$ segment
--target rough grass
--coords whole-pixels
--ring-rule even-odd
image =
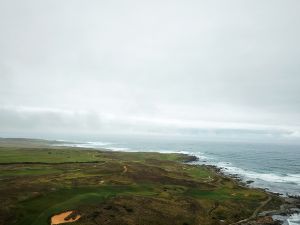
[[[101,159],[99,152],[95,151],[88,150],[70,149],[57,149],[37,148],[33,149],[29,148],[5,148],[1,147],[0,150],[1,154],[0,163],[28,163],[32,162],[39,163],[56,163],[79,162],[89,162],[102,160]]]
[[[137,153],[112,152],[73,148],[30,148],[24,147],[0,147],[0,199],[2,203],[0,207],[0,224],[23,225],[43,225],[50,224],[50,217],[57,213],[69,210],[75,210],[83,216],[73,225],[116,224],[205,224],[228,224],[247,217],[267,198],[268,194],[260,190],[241,187],[237,182],[219,175],[211,168],[205,166],[182,164],[191,157],[181,154]]]
[[[63,189],[49,193],[41,197],[20,202],[17,210],[21,216],[20,220],[17,224],[22,224],[43,225],[49,224],[49,217],[54,214],[67,210],[75,210],[83,206],[88,205],[90,206],[100,202],[107,198],[112,197],[119,195],[129,195],[133,193],[137,195],[145,195],[145,196],[153,194],[150,190],[148,190],[144,187],[132,186],[134,187],[126,186],[102,186],[104,187],[85,188]]]

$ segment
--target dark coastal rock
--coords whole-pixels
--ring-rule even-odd
[[[294,199],[300,200],[300,195],[291,195],[287,194],[288,197]]]
[[[250,184],[254,182],[255,181],[249,180],[248,181],[247,179],[246,184]]]
[[[199,158],[197,156],[189,155],[187,156],[186,156],[183,162],[185,163],[196,162],[194,161],[199,161]]]
[[[246,224],[248,225],[279,225],[282,223],[278,221],[275,221],[271,218],[273,217],[267,216],[263,217],[260,217],[255,220],[256,221],[252,221],[248,223]]]

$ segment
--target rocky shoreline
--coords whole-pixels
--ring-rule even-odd
[[[283,196],[282,194],[278,193],[271,192],[270,190],[262,188],[254,188],[249,185],[255,181],[249,180],[243,181],[241,177],[237,174],[226,174],[221,170],[223,169],[214,165],[199,164],[205,166],[211,170],[212,170],[217,174],[225,178],[228,178],[236,182],[240,186],[249,188],[260,189],[267,193],[272,197],[276,197],[281,199],[282,203],[278,210],[264,211],[260,212],[252,218],[249,218],[249,221],[241,221],[233,224],[252,225],[290,225],[288,222],[289,217],[298,213],[300,218],[300,196],[296,196],[290,195]],[[194,155],[189,163],[195,164],[195,163],[199,162],[199,158]]]

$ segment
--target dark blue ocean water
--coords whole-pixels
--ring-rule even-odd
[[[292,144],[278,144],[256,143],[203,142],[193,141],[171,140],[173,141],[130,139],[104,139],[90,142],[78,142],[75,146],[98,148],[107,148],[112,150],[125,151],[145,151],[170,152],[180,152],[198,156],[200,160],[199,163],[215,165],[222,168],[223,172],[230,174],[236,174],[244,180],[250,180],[254,181],[251,186],[266,188],[273,192],[284,194],[300,195],[300,145]]]

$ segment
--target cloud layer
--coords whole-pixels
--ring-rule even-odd
[[[274,139],[298,139],[300,128],[300,70],[299,66],[300,50],[300,14],[300,4],[298,0],[278,1],[243,1],[237,0],[225,1],[112,1],[108,2],[90,1],[12,1],[0,1],[0,132],[12,134],[23,133],[58,133],[62,135],[70,133],[103,134],[122,134],[126,133],[176,135],[202,137],[243,139],[247,138],[264,139],[268,136]]]

